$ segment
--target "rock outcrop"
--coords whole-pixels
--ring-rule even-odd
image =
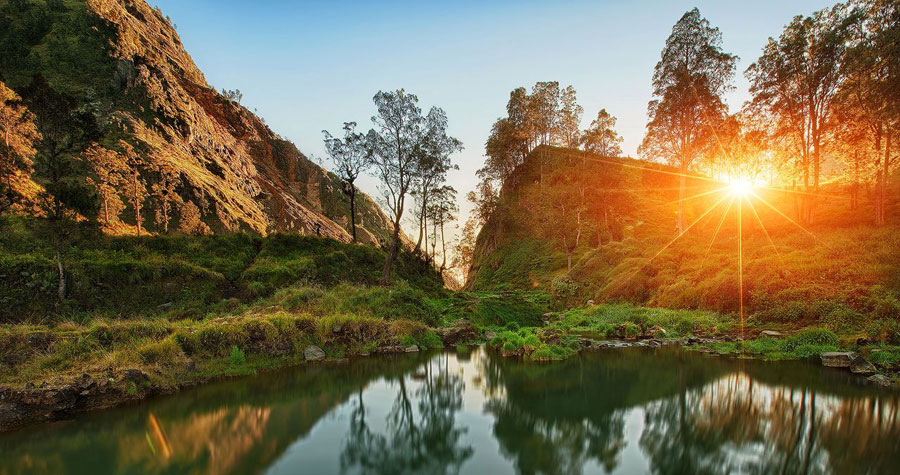
[[[171,21],[158,9],[151,8],[144,0],[82,0],[48,5],[43,2],[9,2],[0,7],[0,44],[17,44],[17,48],[0,56],[0,78],[29,104],[42,94],[34,85],[39,82],[80,109],[90,110],[98,124],[97,142],[113,148],[120,138],[130,143],[138,153],[134,166],[148,181],[154,180],[154,170],[171,169],[179,179],[177,202],[195,205],[205,229],[214,231],[297,232],[349,241],[349,208],[339,179],[308,159],[292,143],[276,134],[257,116],[241,104],[237,96],[221,94],[209,84],[184,47]],[[373,200],[361,193],[357,206],[360,241],[376,244],[388,240],[390,224]],[[148,202],[144,224],[154,233],[153,204]],[[176,208],[168,228],[177,227],[182,215]],[[124,225],[109,231],[126,232],[132,224],[124,213]]]

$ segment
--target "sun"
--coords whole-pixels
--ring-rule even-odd
[[[745,197],[752,193],[753,187],[752,183],[748,180],[740,178],[729,181],[729,188],[732,193],[736,196],[741,197]]]

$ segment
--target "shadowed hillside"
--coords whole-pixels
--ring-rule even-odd
[[[97,127],[92,140],[104,148],[121,148],[122,140],[135,149],[135,156],[128,165],[146,180],[148,191],[168,175],[175,184],[174,212],[168,225],[177,229],[184,209],[198,210],[206,231],[250,230],[261,233],[292,231],[349,241],[349,210],[339,178],[311,162],[293,144],[274,133],[261,119],[239,104],[240,93],[220,94],[208,83],[183,46],[170,20],[143,0],[16,0],[0,3],[0,80],[21,96],[39,124],[43,119],[40,107],[32,107],[36,101],[51,97],[90,117]],[[356,206],[361,241],[377,244],[388,237],[388,221],[370,197],[363,195]],[[135,221],[133,208],[120,186],[121,221],[106,225],[110,232],[133,232]],[[157,231],[160,207],[149,203],[142,210],[145,229]],[[26,198],[35,196],[35,187],[26,183],[19,186]]]

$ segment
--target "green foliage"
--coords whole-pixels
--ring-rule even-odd
[[[297,302],[284,304],[288,311],[305,306],[303,300],[316,300],[315,293],[343,282],[359,286],[360,290],[352,292],[356,300],[342,307],[347,313],[366,306],[368,315],[390,318],[419,318],[436,325],[441,319],[431,300],[445,296],[440,279],[435,271],[407,261],[416,259],[405,254],[396,267],[397,286],[389,291],[373,287],[366,296],[360,288],[377,283],[385,254],[381,250],[367,246],[345,244],[326,238],[277,235],[264,238],[242,233],[207,236],[168,236],[116,237],[99,235],[96,230],[74,229],[66,257],[68,298],[62,307],[55,305],[56,277],[55,253],[51,241],[37,230],[42,220],[9,216],[0,219],[0,239],[0,322],[73,320],[88,321],[97,317],[150,317],[165,313],[169,319],[198,319],[213,314],[224,316],[236,314],[242,305],[300,282],[306,289],[293,295]]]
[[[715,353],[723,355],[752,355],[774,360],[789,359],[806,359],[818,357],[821,353],[840,350],[840,340],[836,334],[830,330],[819,328],[808,328],[784,339],[762,338],[745,342],[715,342],[704,346]]]
[[[243,365],[246,361],[245,353],[237,345],[233,345],[229,357],[229,362],[235,366],[239,366]]]

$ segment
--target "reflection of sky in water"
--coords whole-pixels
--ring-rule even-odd
[[[621,350],[584,355],[577,359],[549,365],[528,364],[495,357],[477,349],[464,358],[453,353],[361,360],[345,365],[312,366],[211,385],[131,407],[81,415],[76,420],[0,436],[0,473],[117,473],[124,472],[241,473],[265,471],[272,473],[371,473],[436,472],[448,464],[463,473],[650,473],[719,472],[782,473],[895,473],[900,460],[900,429],[897,394],[860,386],[850,374],[806,364],[744,363],[675,351],[662,352]],[[157,447],[164,439],[172,453],[163,457]],[[359,417],[361,397],[366,417]]]

